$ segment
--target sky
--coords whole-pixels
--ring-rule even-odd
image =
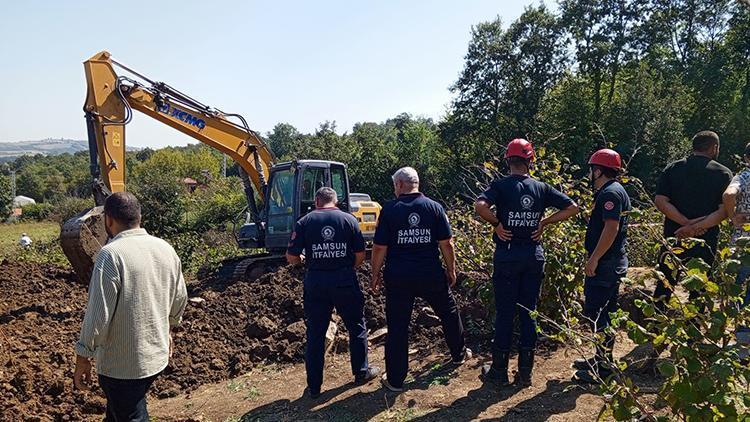
[[[116,60],[155,80],[163,81],[210,106],[245,116],[252,129],[265,134],[280,122],[290,123],[302,132],[311,132],[326,120],[336,121],[339,134],[350,130],[354,123],[368,121],[381,122],[402,112],[438,119],[444,115],[452,97],[449,88],[461,71],[473,25],[500,16],[506,25],[519,16],[532,0],[450,0],[250,1],[38,1],[5,1],[0,21],[0,79],[4,84],[0,97],[0,142],[55,138],[86,139],[82,108],[86,90],[82,62],[102,50],[108,50]],[[195,143],[192,139],[137,112],[127,129],[128,145],[155,148]]]

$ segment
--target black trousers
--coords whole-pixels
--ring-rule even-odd
[[[610,314],[617,311],[620,282],[621,278],[626,276],[628,265],[627,257],[604,261],[600,261],[594,277],[586,277],[584,284],[584,294],[585,298],[584,313],[592,327],[592,331],[599,333],[605,331],[605,338],[603,344],[597,345],[596,354],[601,359],[611,355],[615,339],[613,335],[606,333],[606,328],[610,326],[611,321]]]
[[[408,332],[415,298],[420,297],[428,303],[441,321],[445,338],[451,354],[454,360],[460,360],[463,356],[465,348],[463,328],[458,307],[446,281],[445,274],[439,277],[428,279],[396,280],[386,279],[386,318],[388,330],[385,347],[385,359],[388,382],[395,387],[402,387],[408,371]]]
[[[353,375],[364,375],[369,367],[367,352],[367,332],[364,316],[364,297],[356,275],[353,269],[346,269],[339,271],[308,271],[304,283],[304,305],[307,341],[305,353],[305,361],[308,386],[313,393],[320,392],[323,379],[325,352],[325,337],[334,307],[342,319],[349,334],[350,361]]]
[[[493,281],[496,313],[495,326],[495,334],[493,347],[500,351],[507,352],[511,350],[514,316],[519,313],[520,332],[519,348],[525,350],[534,350],[537,342],[536,321],[530,317],[529,310],[535,311],[544,273],[544,261],[537,260],[534,255],[524,260],[505,262],[494,261]]]
[[[105,422],[149,422],[149,415],[147,409],[146,396],[147,392],[152,384],[159,374],[140,379],[118,379],[105,376],[100,374],[98,375],[99,383],[106,397],[107,401]]]

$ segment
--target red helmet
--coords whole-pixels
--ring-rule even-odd
[[[535,156],[533,148],[531,143],[524,139],[518,138],[512,140],[508,145],[505,154],[505,158],[514,157],[518,157],[533,160]]]
[[[588,162],[589,165],[597,165],[618,170],[622,169],[622,163],[620,155],[615,150],[605,148],[597,151],[591,156]]]

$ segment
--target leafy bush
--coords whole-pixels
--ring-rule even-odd
[[[167,236],[174,235],[184,230],[185,208],[184,197],[185,189],[180,180],[172,176],[170,172],[154,166],[149,172],[142,172],[131,184],[131,191],[141,202],[143,226],[151,233],[160,236]]]
[[[198,189],[189,196],[191,216],[190,227],[192,231],[204,232],[210,229],[227,228],[237,217],[246,206],[247,202],[244,194],[241,180],[236,177],[214,179],[205,189]]]
[[[218,269],[221,262],[225,259],[243,254],[237,245],[235,240],[230,233],[211,230],[203,234],[199,234],[194,232],[182,233],[166,238],[175,249],[182,262],[183,270],[188,278],[196,277],[199,274],[203,276],[211,273]]]
[[[700,293],[695,299],[683,300],[676,293],[665,307],[657,306],[649,296],[636,300],[636,304],[648,319],[644,327],[627,318],[627,314],[618,316],[619,325],[625,328],[630,338],[638,345],[647,344],[667,355],[655,363],[664,380],[658,395],[669,407],[671,414],[683,420],[739,420],[750,412],[750,395],[748,391],[750,380],[750,367],[739,358],[737,346],[733,345],[734,330],[737,326],[750,324],[750,310],[739,306],[745,291],[743,286],[735,282],[739,266],[750,264],[750,239],[742,239],[738,248],[724,248],[718,253],[719,260],[713,273],[706,263],[698,259],[692,259],[686,265],[676,264],[674,269],[680,271],[681,277],[678,288]],[[637,393],[637,388],[627,377],[618,377],[605,387],[605,393],[613,393],[610,406],[615,417],[624,420],[645,416],[651,418]]]
[[[54,203],[53,209],[49,215],[49,219],[62,224],[75,215],[87,209],[94,207],[95,204],[92,198],[82,198],[67,196]]]
[[[31,204],[27,205],[22,208],[21,220],[29,220],[42,221],[48,219],[52,213],[55,209],[54,205],[47,203],[39,203],[35,204]]]

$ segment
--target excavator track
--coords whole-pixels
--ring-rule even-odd
[[[221,283],[231,284],[240,281],[253,281],[265,273],[271,267],[279,266],[285,263],[285,255],[269,253],[262,253],[258,254],[248,255],[233,258],[223,261],[217,273],[217,277]]]

